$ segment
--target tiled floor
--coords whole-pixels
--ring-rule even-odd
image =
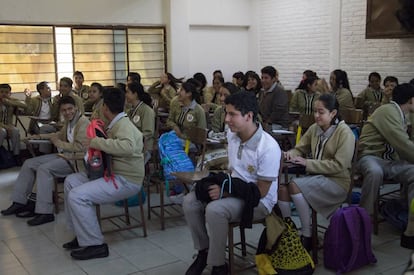
[[[168,221],[166,230],[161,232],[158,220],[154,217],[148,224],[148,237],[143,238],[141,229],[108,234],[105,236],[110,248],[110,254],[108,258],[85,261],[73,261],[68,252],[60,247],[63,243],[72,239],[73,235],[65,229],[65,212],[61,211],[57,216],[55,222],[35,227],[29,227],[24,220],[14,217],[0,217],[0,274],[10,275],[31,274],[45,275],[50,274],[63,274],[67,275],[84,274],[184,274],[186,269],[191,262],[194,252],[189,231],[183,219],[173,220]],[[399,247],[399,233],[384,223],[380,227],[380,235],[372,237],[374,252],[378,260],[377,264],[359,269],[351,274],[401,274],[408,262],[410,251]],[[0,171],[0,208],[3,209],[9,206],[11,193],[18,168]],[[256,226],[251,230],[247,230],[247,239],[254,243],[262,231],[262,226]],[[321,262],[317,267],[315,274],[335,274],[324,268]],[[239,274],[256,274],[256,270],[250,270]],[[102,211],[114,211],[112,206]],[[209,274],[210,270],[208,268],[203,274]],[[322,258],[323,252],[319,251],[319,257]],[[133,207],[135,213],[139,212]]]

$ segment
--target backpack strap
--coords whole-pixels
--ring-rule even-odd
[[[346,213],[351,213],[351,211],[354,211],[355,207],[353,206],[349,206],[351,207],[347,207],[343,210],[345,210],[343,214],[346,226],[350,236],[351,236],[352,242],[351,241],[352,247],[352,252],[349,260],[348,263],[340,268],[337,273],[344,273],[349,271],[349,268],[353,266],[357,258],[358,254],[358,245],[354,244],[360,242],[360,232],[361,228],[360,224],[356,224],[354,218],[350,215]],[[360,222],[358,218],[358,223]]]
[[[371,237],[371,231],[372,231],[371,227],[371,223],[368,215],[366,211],[360,207],[356,208],[363,222],[363,224],[365,235],[365,253],[368,259],[369,263],[375,263],[378,261],[377,260],[371,249],[371,241],[370,243]]]

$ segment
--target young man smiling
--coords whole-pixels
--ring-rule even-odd
[[[261,198],[259,203],[253,210],[253,220],[261,219],[270,213],[277,200],[278,173],[281,156],[281,151],[276,141],[268,134],[262,128],[257,122],[258,107],[255,95],[249,92],[239,92],[229,96],[225,100],[225,106],[226,112],[225,121],[228,125],[230,130],[227,135],[228,145],[229,168],[232,178],[238,178],[246,184],[256,184]],[[225,250],[227,241],[228,227],[229,222],[236,222],[241,220],[245,201],[229,194],[220,197],[221,190],[220,186],[214,184],[209,187],[209,195],[211,202],[205,204],[197,199],[195,192],[191,192],[185,196],[183,206],[184,214],[191,231],[195,249],[199,251],[196,259],[187,271],[185,275],[195,275],[201,274],[207,264],[213,267],[212,274],[227,274],[228,270],[225,260]]]
[[[31,226],[40,225],[49,222],[54,221],[52,195],[54,183],[54,177],[65,177],[73,172],[69,164],[62,158],[55,154],[49,154],[29,159],[25,161],[16,180],[12,196],[12,205],[5,210],[1,211],[1,215],[10,215],[30,211],[33,205],[27,204],[27,195],[31,193],[34,183],[37,182],[37,192],[35,210],[36,216],[27,222]],[[34,135],[29,138],[35,139],[49,139],[60,152],[82,152],[83,148],[82,144],[86,139],[86,128],[89,123],[88,119],[81,115],[73,98],[69,96],[64,96],[59,100],[60,111],[64,118],[64,125],[60,131],[56,133]]]

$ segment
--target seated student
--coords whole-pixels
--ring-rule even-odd
[[[347,74],[345,71],[337,69],[337,70],[332,71],[330,75],[330,79],[331,93],[335,95],[339,103],[340,109],[354,109],[355,107],[353,101],[353,96],[351,91],[350,90],[349,82],[348,79]]]
[[[1,211],[1,215],[9,215],[16,214],[27,211],[30,205],[26,205],[27,201],[27,195],[31,193],[34,183],[37,182],[37,190],[35,212],[37,215],[26,223],[32,226],[40,225],[49,222],[54,221],[52,193],[54,186],[54,177],[65,177],[73,172],[67,161],[55,154],[48,154],[37,157],[31,158],[25,161],[15,182],[12,198],[13,203],[8,209]],[[90,121],[80,113],[76,106],[74,99],[69,96],[63,96],[59,102],[60,111],[64,119],[64,126],[58,133],[42,134],[36,135],[28,138],[39,139],[49,139],[56,147],[59,151],[71,153],[76,152],[83,152],[82,142],[86,141],[86,128]]]
[[[207,92],[204,96],[204,102],[203,107],[206,112],[213,111],[217,108],[220,104],[219,92],[221,87],[224,83],[224,78],[220,76],[217,76],[213,78],[212,85],[207,91]]]
[[[363,127],[359,142],[359,154],[358,169],[363,176],[360,205],[366,209],[371,214],[373,214],[373,206],[377,196],[379,188],[384,178],[403,184],[403,189],[408,190],[408,209],[413,209],[411,203],[414,198],[414,143],[410,140],[406,130],[406,116],[410,113],[414,113],[414,87],[406,83],[397,86],[393,91],[392,97],[392,101],[377,108]],[[409,222],[406,230],[401,238],[401,246],[414,250],[414,213],[410,210],[409,213]]]
[[[223,85],[220,89],[219,95],[220,93],[221,106],[217,108],[214,112],[213,117],[211,123],[211,128],[214,132],[218,133],[220,132],[224,132],[225,128],[225,117],[226,113],[225,108],[225,99],[232,94],[233,94],[240,91],[238,87],[232,83],[231,82],[227,82],[223,84]]]
[[[135,72],[129,72],[127,76],[127,84],[131,83],[132,82],[136,82],[141,84],[141,75],[139,73]]]
[[[158,107],[164,110],[169,110],[170,105],[171,101],[176,95],[179,88],[178,84],[182,83],[182,78],[177,78],[169,72],[165,72],[160,76],[160,80],[154,83],[148,88],[148,92],[156,98],[158,98]],[[158,90],[159,94],[157,95]]]
[[[90,87],[89,92],[88,90],[89,95],[89,99],[88,100],[92,105],[92,113],[90,119],[100,119],[107,123],[107,121],[104,116],[102,112],[103,98],[104,88],[100,83],[94,82],[93,82]]]
[[[308,78],[312,77],[317,79],[318,78],[316,72],[314,72],[311,70],[306,70],[303,72],[302,79],[299,84],[296,90],[306,90],[306,84],[305,86],[304,81]]]
[[[240,89],[242,88],[245,80],[245,76],[243,72],[239,71],[235,73],[234,73],[232,77],[232,83],[238,87]]]
[[[368,87],[358,94],[356,98],[355,99],[355,107],[364,110],[364,112],[367,112],[370,107],[372,106],[381,104],[383,96],[383,91],[380,86],[381,81],[381,77],[379,73],[375,72],[373,72],[369,74],[369,83]]]
[[[153,109],[151,104],[152,100],[149,94],[145,93],[143,86],[137,83],[131,83],[127,85],[126,92],[126,98],[127,102],[131,105],[131,109],[129,110],[127,114],[129,118],[133,123],[140,131],[144,138],[144,154],[145,164],[151,157],[151,153],[153,148],[155,137],[155,113]]]
[[[266,130],[273,129],[275,130],[286,129],[288,128],[289,118],[289,107],[288,96],[286,92],[278,83],[277,74],[277,70],[271,66],[267,66],[261,69],[262,77],[261,76],[263,89],[259,95],[259,105],[260,113],[264,123]]]
[[[384,87],[383,94],[384,92],[383,97],[381,103],[381,104],[385,104],[390,102],[392,99],[392,94],[394,89],[398,84],[398,80],[396,77],[392,76],[388,76],[384,78],[383,83]]]
[[[244,90],[247,91],[251,92],[255,94],[256,98],[258,98],[259,94],[259,93],[262,88],[260,77],[256,72],[252,71],[249,71],[245,73],[246,79],[246,85],[244,86]]]
[[[52,111],[50,112],[56,116],[51,119],[56,122],[60,121],[59,114],[59,102],[61,98],[65,96],[69,96],[73,98],[75,101],[77,109],[83,116],[84,112],[84,109],[83,100],[72,91],[72,86],[73,82],[70,78],[66,77],[64,77],[60,79],[59,84],[59,94],[53,97]]]
[[[304,114],[308,115],[313,114],[314,106],[314,102],[319,98],[320,94],[317,90],[317,77],[310,76],[303,80],[301,86],[305,89],[297,89],[293,94],[292,98],[290,102],[290,112],[299,112],[300,114]]]
[[[197,104],[196,99],[199,95],[194,85],[187,81],[188,82],[183,83],[178,93],[177,100],[180,106],[176,108],[171,108],[167,121],[166,126],[175,131],[178,137],[185,139],[187,138],[187,132],[191,126],[192,127],[207,128],[205,112],[201,106]]]
[[[143,137],[141,132],[133,125],[124,112],[125,94],[116,88],[108,88],[104,93],[103,113],[110,123],[107,129],[108,139],[97,137],[88,140],[84,143],[88,147],[100,150],[112,156],[112,170],[114,178],[107,181],[104,177],[90,181],[85,173],[77,173],[66,177],[64,185],[65,201],[65,212],[67,220],[67,225],[74,233],[76,237],[71,241],[63,245],[64,248],[72,250],[71,257],[78,260],[107,257],[109,253],[107,245],[104,240],[96,214],[95,205],[110,203],[130,197],[137,194],[141,188],[144,177]]]
[[[92,104],[88,101],[89,97],[89,91],[90,87],[87,85],[83,85],[84,81],[84,77],[83,73],[79,71],[75,71],[73,75],[73,77],[74,85],[73,90],[77,96],[78,95],[82,99],[84,103],[85,111],[90,112],[92,111]]]
[[[257,206],[253,210],[253,220],[264,218],[271,212],[277,201],[277,195],[278,174],[281,155],[280,147],[274,139],[262,129],[261,125],[257,123],[258,105],[254,95],[249,92],[238,92],[228,96],[225,100],[226,116],[225,121],[231,131],[227,132],[229,167],[232,178],[236,178],[247,185],[255,184],[258,188],[257,193],[259,201]],[[225,193],[220,197],[221,188],[214,184],[209,187],[208,195],[212,201],[206,204],[197,199],[195,192],[191,192],[184,197],[183,208],[186,220],[192,234],[194,248],[198,250],[198,255],[196,259],[186,272],[186,275],[198,275],[202,273],[207,264],[213,267],[212,274],[227,274],[227,267],[225,263],[225,255],[229,222],[236,222],[241,220],[245,203],[241,198],[235,197],[231,194]]]
[[[284,217],[291,216],[290,200],[294,202],[299,214],[302,227],[302,241],[305,247],[309,250],[311,249],[311,224],[309,206],[310,206],[325,217],[329,217],[344,201],[347,196],[351,181],[350,177],[351,171],[352,160],[355,144],[355,138],[350,128],[340,118],[338,114],[339,107],[338,102],[332,94],[323,94],[315,103],[315,119],[316,123],[309,128],[294,149],[284,153],[286,160],[305,167],[309,176],[295,178],[288,183],[279,185],[278,204]],[[313,157],[309,159],[304,158],[311,153]]]
[[[32,92],[29,90],[25,90],[25,102],[27,106],[25,113],[28,115],[37,117],[43,121],[50,121],[52,117],[56,117],[56,114],[52,115],[51,89],[47,81],[42,81],[35,86],[39,95],[35,97],[32,97]],[[47,124],[43,124],[39,125],[36,120],[32,119],[29,125],[28,131],[30,134],[49,133],[56,132],[56,128],[51,125]]]
[[[200,96],[200,100],[199,104],[201,104],[205,103],[206,97],[206,95],[208,92],[209,87],[207,87],[207,80],[204,74],[200,72],[193,74],[193,78],[199,82],[200,84],[199,90]]]
[[[0,84],[0,146],[3,145],[4,140],[9,137],[11,142],[12,150],[15,160],[18,165],[21,165],[20,152],[20,132],[18,128],[14,126],[13,121],[12,122],[15,108],[19,107],[26,108],[26,104],[23,103],[16,99],[11,98],[11,86],[8,84]]]

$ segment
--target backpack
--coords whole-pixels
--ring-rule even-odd
[[[117,185],[115,181],[114,176],[112,172],[112,156],[102,151],[94,148],[88,147],[87,158],[85,162],[84,161],[87,175],[90,180],[93,180],[104,177],[106,181],[112,180],[114,184],[115,188],[117,188]],[[88,138],[96,138],[94,137],[108,138],[104,130],[104,122],[99,119],[93,119],[87,127],[86,132]]]
[[[402,200],[396,199],[392,199],[385,201],[380,207],[380,211],[381,215],[385,218],[385,220],[395,227],[401,232],[402,232],[406,229],[408,222],[408,206],[406,202]]]
[[[0,146],[0,169],[5,169],[10,168],[16,166],[16,161],[12,153],[6,149],[2,146]]]
[[[376,263],[377,261],[372,251],[371,242],[371,234],[372,230],[370,218],[366,210],[363,208],[356,206],[348,206],[337,210],[332,217],[324,238],[324,264],[326,268],[335,270],[339,274],[351,271],[368,264]]]
[[[276,230],[276,227],[267,232],[267,228],[264,229],[260,238],[255,258],[259,274],[302,275],[308,275],[313,274],[315,267],[312,258],[302,244],[296,227],[294,223],[290,217],[282,218],[278,216],[274,215],[273,219],[275,219],[273,224],[269,224],[268,218],[266,218],[266,227],[271,226],[277,227],[278,232],[282,229],[281,233],[271,248],[272,249],[267,249],[267,233]]]
[[[190,172],[194,171],[194,164],[185,152],[183,148],[183,143],[181,139],[176,135],[175,131],[171,131],[161,135],[159,139],[159,152],[160,156],[161,164],[163,168],[163,174],[166,180],[173,180],[176,178],[170,174],[172,172]]]

